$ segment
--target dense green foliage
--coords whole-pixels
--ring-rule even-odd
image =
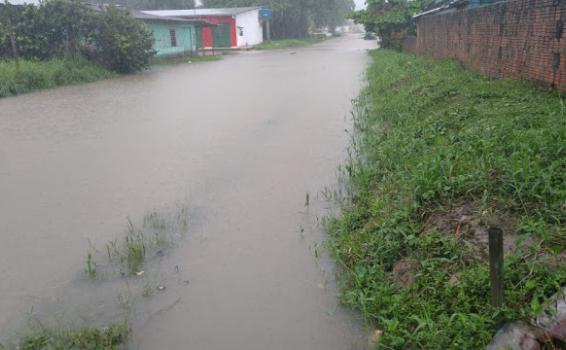
[[[254,6],[262,6],[273,9],[272,28],[273,39],[302,38],[308,36],[310,27],[327,27],[332,31],[343,22],[349,12],[350,12],[356,7],[352,0],[204,0],[204,5],[208,7],[231,7]]]
[[[401,40],[407,33],[412,34],[414,31],[414,25],[411,20],[414,15],[422,11],[432,0],[367,0],[367,9],[355,12],[350,16],[358,23],[363,24],[368,32],[375,32],[380,36],[382,47],[391,48],[400,48]]]
[[[545,300],[566,283],[566,264],[554,261],[564,245],[566,214],[566,120],[564,104],[558,93],[543,91],[523,83],[484,78],[451,61],[440,62],[385,50],[372,53],[373,62],[368,72],[369,85],[357,102],[352,158],[347,167],[350,199],[343,209],[342,217],[328,221],[329,244],[343,269],[343,301],[361,311],[368,321],[384,331],[378,349],[480,349],[485,347],[499,327],[506,321],[526,318],[539,313]],[[516,252],[505,257],[505,307],[495,309],[489,305],[489,265],[472,254],[472,248],[454,234],[428,228],[430,218],[470,203],[478,203],[474,216],[497,225],[503,217],[516,218],[512,228],[523,243]],[[414,283],[404,287],[395,282],[393,266],[402,259],[415,261]]]
[[[17,63],[14,61],[0,61],[0,97],[11,96],[41,89],[52,88],[57,86],[88,82],[115,77],[115,73],[89,62],[85,60],[59,59],[55,59],[47,61],[21,61]]]
[[[110,6],[98,12],[79,0],[47,0],[39,6],[26,5],[20,6],[5,4],[0,4],[0,58],[43,60],[60,57],[86,58],[110,69],[120,72],[133,72],[145,67],[153,55],[152,46],[153,38],[142,23],[133,18],[125,11]]]
[[[34,333],[23,338],[17,347],[7,346],[0,345],[0,349],[39,350],[115,350],[124,349],[128,341],[128,327],[124,325],[114,325],[110,327],[101,329],[94,329],[88,328],[77,330],[55,330],[41,329]]]
[[[92,29],[89,34],[87,41],[86,56],[91,60],[120,73],[125,73],[142,70],[148,66],[150,58],[154,55],[153,48],[153,37],[140,22],[132,18],[127,12],[109,6],[107,10],[98,15],[98,20],[93,22]]]

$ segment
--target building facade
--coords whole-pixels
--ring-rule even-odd
[[[198,43],[199,29],[209,24],[206,22],[180,18],[161,16],[156,16],[137,12],[132,15],[138,19],[144,22],[147,28],[153,33],[154,39],[154,48],[157,57],[189,55],[195,54],[198,48]]]
[[[245,7],[240,8],[201,9],[181,10],[143,11],[141,13],[151,16],[169,18],[175,18],[202,22],[210,24],[202,26],[198,28],[198,46],[202,48],[241,48],[252,47],[261,43],[264,41],[264,22],[260,15],[261,7]]]

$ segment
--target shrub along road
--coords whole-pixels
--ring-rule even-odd
[[[10,96],[26,93],[31,91],[51,88],[59,86],[90,82],[99,80],[112,78],[118,76],[118,74],[85,60],[61,59],[55,59],[47,61],[21,61],[17,63],[14,61],[0,61],[0,98]]]

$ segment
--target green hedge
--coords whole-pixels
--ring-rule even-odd
[[[18,63],[14,61],[0,61],[0,97],[11,96],[41,89],[52,88],[57,86],[89,82],[103,79],[114,78],[116,74],[106,69],[83,60],[59,59],[55,59],[48,61],[25,61],[23,60]]]

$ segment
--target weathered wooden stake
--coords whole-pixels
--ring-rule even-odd
[[[492,227],[488,229],[489,241],[489,251],[490,273],[491,295],[491,304],[495,307],[499,307],[503,305],[504,297],[504,284],[503,280],[504,268],[503,237],[503,231],[498,228]]]

